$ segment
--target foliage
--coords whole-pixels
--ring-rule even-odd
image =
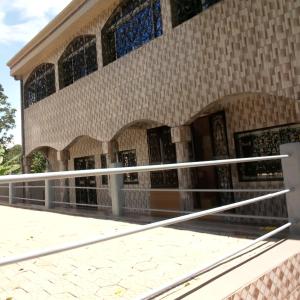
[[[32,157],[31,168],[31,172],[34,173],[42,173],[46,171],[47,161],[45,157],[42,152],[38,151],[34,153]]]
[[[8,143],[11,142],[12,137],[13,136],[8,134],[9,130],[13,129],[15,126],[15,114],[16,110],[10,106],[12,105],[6,100],[8,99],[4,92],[2,85],[0,83],[0,143],[1,147],[6,148]]]
[[[1,147],[0,148],[0,175],[20,174],[21,170],[21,163],[22,149],[20,145],[17,145],[9,149],[5,150],[3,146]]]

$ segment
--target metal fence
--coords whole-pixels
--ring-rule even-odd
[[[53,193],[54,189],[69,188],[75,187],[55,186],[52,180],[57,180],[87,176],[99,176],[108,175],[110,178],[110,185],[109,189],[111,200],[111,204],[112,213],[117,216],[122,215],[122,193],[125,191],[132,191],[132,189],[125,189],[122,184],[123,180],[122,174],[127,173],[147,172],[156,171],[209,166],[214,166],[282,159],[285,188],[279,191],[269,190],[259,190],[269,193],[261,196],[202,211],[192,212],[185,212],[186,215],[174,217],[164,220],[140,226],[134,229],[127,230],[116,234],[104,236],[99,236],[86,240],[65,244],[10,257],[0,259],[0,267],[11,264],[58,253],[118,238],[147,231],[155,228],[168,226],[200,218],[205,216],[214,215],[236,208],[260,202],[286,194],[289,218],[276,218],[287,223],[274,230],[252,241],[247,245],[227,254],[213,262],[203,266],[199,267],[193,271],[145,295],[138,298],[141,299],[151,299],[197,276],[202,273],[215,267],[230,258],[244,251],[259,242],[267,239],[289,228],[299,234],[300,199],[299,198],[300,182],[300,143],[296,143],[281,146],[281,155],[270,156],[266,157],[257,157],[185,163],[131,167],[126,168],[116,167],[105,169],[101,169],[57,172],[38,174],[13,175],[0,177],[0,184],[1,189],[8,189],[8,194],[9,204],[14,204],[15,199],[38,202],[42,202],[47,208],[51,208],[54,204],[63,204],[54,200]],[[15,192],[19,187],[14,186],[16,183],[33,182],[45,180],[45,186],[26,187],[29,188],[45,188],[45,200],[31,199],[15,196]],[[217,191],[207,189],[178,189],[177,192],[182,192]],[[223,192],[232,192],[237,190],[220,190]],[[98,205],[89,205],[92,207],[103,207]],[[255,218],[263,218],[260,216],[251,216]],[[239,192],[250,191],[248,190],[238,190]],[[71,205],[74,203],[62,203],[67,205]],[[265,217],[271,219],[275,217]],[[168,188],[163,191],[169,191]]]

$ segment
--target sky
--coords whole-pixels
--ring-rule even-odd
[[[14,136],[13,144],[21,144],[21,124],[20,101],[20,82],[13,79],[10,75],[10,70],[5,64],[24,46],[44,27],[67,5],[72,1],[70,0],[0,0],[0,84],[4,87],[4,92],[12,106],[17,109],[16,118],[16,128],[11,132]]]

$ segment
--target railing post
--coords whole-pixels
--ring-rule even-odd
[[[123,200],[123,195],[122,191],[123,185],[123,174],[111,174],[110,177],[110,187],[112,206],[112,212],[114,216],[121,216],[122,214]],[[111,165],[113,168],[122,167],[122,164],[118,163],[114,163]]]
[[[14,201],[15,193],[14,185],[13,183],[9,183],[9,205],[12,205]]]
[[[280,150],[281,154],[288,154],[291,156],[288,158],[282,159],[282,164],[283,172],[285,187],[292,190],[286,195],[287,203],[288,216],[291,222],[295,224],[291,227],[291,232],[295,234],[300,235],[300,143],[291,143],[289,144],[285,144],[280,146]]]
[[[52,207],[53,201],[53,182],[50,180],[45,180],[45,206],[48,210],[49,209]]]

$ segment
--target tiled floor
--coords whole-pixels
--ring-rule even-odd
[[[222,255],[226,252],[246,244],[249,240],[241,238],[210,234],[189,230],[182,230],[170,228],[161,228],[146,232],[91,246],[71,251],[0,268],[0,299],[50,299],[133,299],[156,287]],[[0,225],[1,231],[0,254],[1,258],[37,249],[96,236],[110,234],[141,225],[132,224],[123,222],[65,215],[55,213],[29,210],[0,206]]]

